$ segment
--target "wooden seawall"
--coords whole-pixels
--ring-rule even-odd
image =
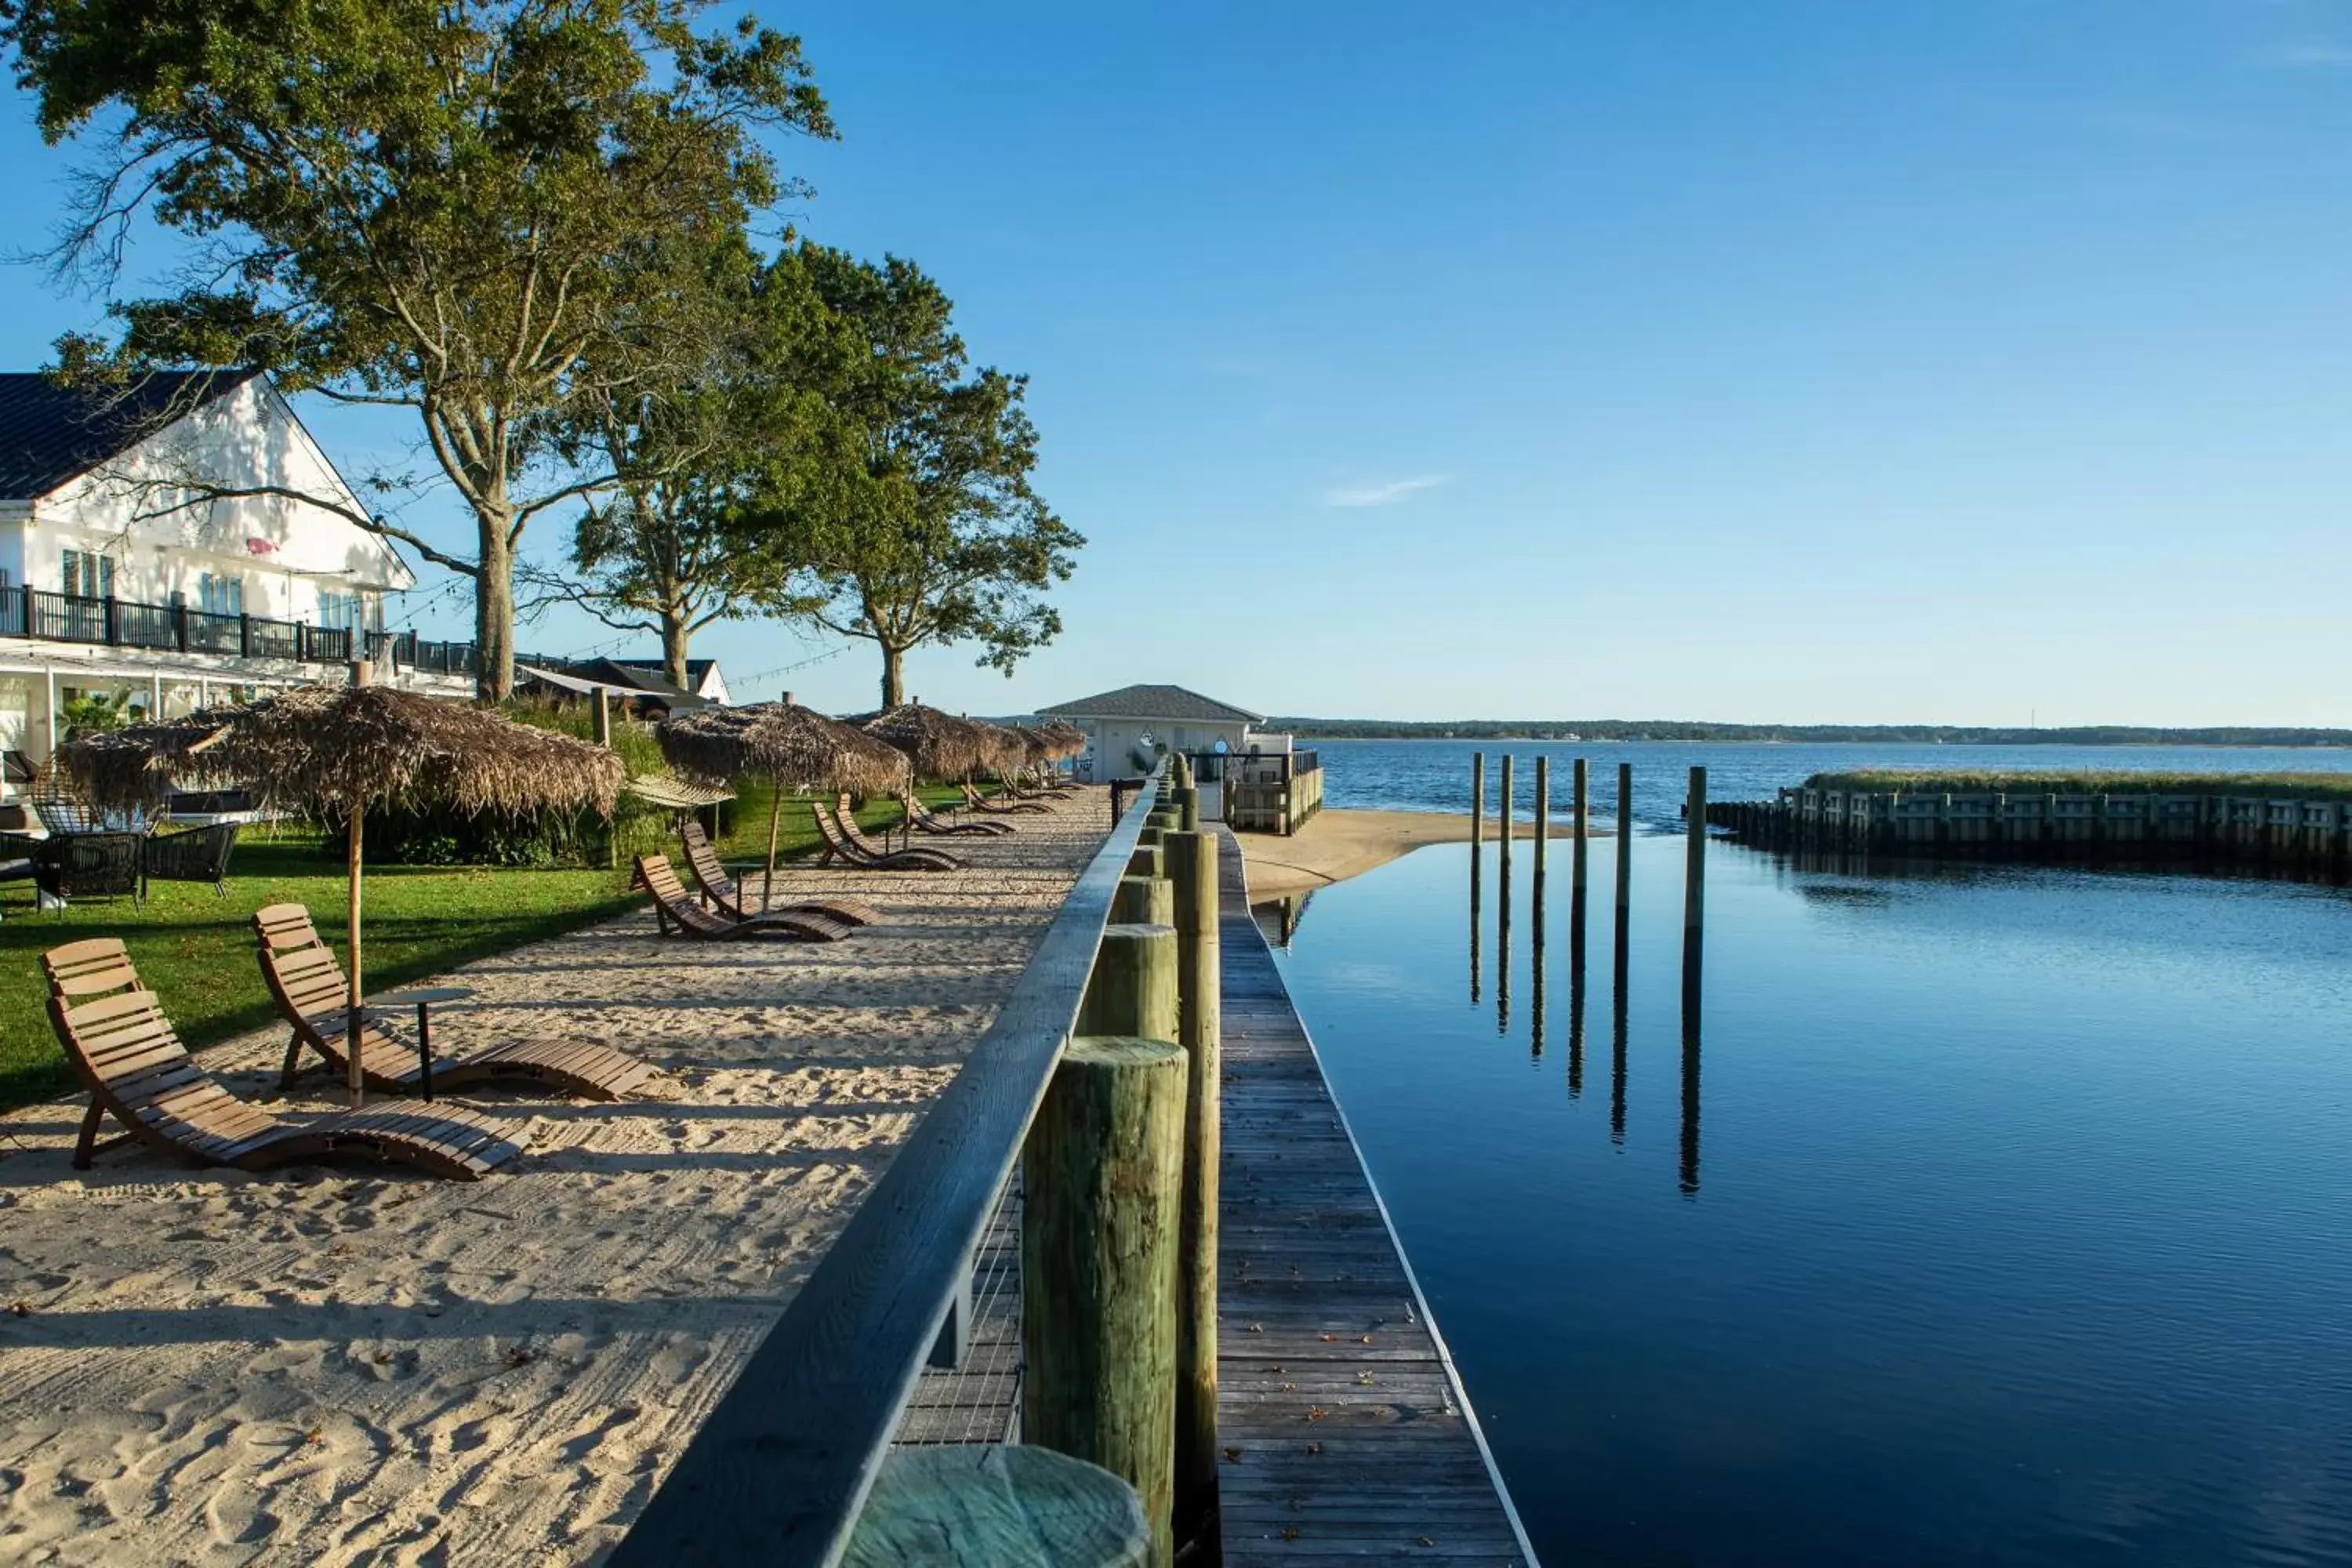
[[[2352,869],[2352,802],[2207,794],[2069,794],[1850,791],[1805,787],[1783,789],[1773,801],[1720,803],[1706,809],[1707,822],[1746,840],[1772,847],[1874,851],[1897,854],[2133,860],[2190,859],[2290,867],[2326,875]]]
[[[1389,1556],[1530,1566],[1535,1560],[1441,1339],[1248,903],[1241,852],[1228,835],[1220,861],[1223,1089],[1219,1307],[1219,1471],[1224,1559],[1231,1567]]]

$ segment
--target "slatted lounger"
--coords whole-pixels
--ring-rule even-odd
[[[943,849],[928,847],[910,847],[894,851],[866,837],[856,823],[849,795],[841,795],[829,814],[820,809],[820,829],[825,836],[828,848],[869,869],[968,869],[968,861]]]
[[[337,1075],[347,1074],[348,981],[332,948],[320,938],[306,906],[290,903],[265,907],[253,917],[261,967],[278,1009],[292,1030],[284,1062],[281,1089],[295,1081],[305,1047],[317,1053]],[[503,1041],[476,1054],[433,1064],[434,1088],[445,1090],[480,1081],[521,1081],[595,1100],[657,1097],[666,1079],[658,1069],[602,1044],[541,1037]],[[383,1011],[362,1008],[361,1065],[366,1087],[380,1092],[415,1093],[423,1074],[415,1046]]]
[[[707,910],[686,888],[666,855],[649,854],[636,857],[633,885],[645,887],[654,897],[657,924],[664,934],[677,934],[699,940],[728,940],[763,934],[809,941],[838,941],[852,935],[852,927],[821,915],[775,911],[734,921]]]
[[[761,911],[748,909],[744,901],[744,885],[730,874],[699,823],[689,817],[682,825],[681,837],[687,857],[706,898],[725,918],[739,921],[754,918]],[[855,928],[880,924],[883,917],[872,906],[856,899],[827,895],[800,899],[774,912],[814,913]]]
[[[438,1176],[474,1180],[522,1153],[521,1141],[497,1119],[453,1108],[372,1110],[289,1122],[236,1096],[199,1067],[178,1039],[153,993],[142,987],[120,940],[103,937],[68,944],[43,955],[51,1022],[73,1068],[92,1097],[72,1157],[75,1169],[89,1169],[95,1154],[134,1139],[194,1162],[255,1170],[349,1152],[413,1165]],[[128,1131],[101,1144],[97,1134],[110,1113]]]
[[[1035,802],[1017,802],[1011,804],[1000,804],[988,801],[967,781],[961,786],[968,803],[974,810],[993,815],[1032,814],[1045,813],[1051,809],[1046,805]]]
[[[910,830],[936,836],[1004,836],[1017,831],[1013,825],[1003,822],[970,820],[951,822],[935,816],[923,806],[919,798],[910,793],[900,795],[904,820]]]

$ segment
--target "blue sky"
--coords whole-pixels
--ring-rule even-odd
[[[2352,723],[2344,658],[2352,466],[2352,4],[2340,0],[1628,0],[1573,5],[872,5],[829,0],[762,15],[802,34],[845,139],[783,149],[818,189],[796,220],[829,244],[912,256],[948,288],[976,357],[1032,374],[1045,493],[1092,542],[1059,599],[1067,630],[1008,681],[954,649],[916,655],[909,684],[945,707],[1014,712],[1135,679],[1171,679],[1265,711],[1402,717],[1623,715],[1830,721]],[[840,709],[871,705],[877,658],[769,624],[704,633],[740,687]],[[0,270],[0,363],[27,367],[94,311],[26,267]],[[57,211],[68,154],[41,150],[23,102],[0,128],[0,195],[21,221]],[[562,652],[609,640],[602,627],[550,616],[524,643]],[[339,457],[394,438],[347,416],[317,421]],[[464,636],[464,608],[445,595],[424,624]]]

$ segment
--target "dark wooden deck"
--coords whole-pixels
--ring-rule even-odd
[[[1238,847],[1227,834],[1222,863],[1223,1095],[1220,1267],[1220,1479],[1224,1559],[1229,1567],[1388,1556],[1531,1565],[1533,1559],[1456,1377],[1248,903]]]

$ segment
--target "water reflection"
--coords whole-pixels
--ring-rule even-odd
[[[1625,1136],[1630,942],[1624,908],[1621,905],[1614,932],[1612,969],[1612,1013],[1611,1134],[1612,1142],[1622,1148]]]
[[[1529,1022],[1531,1059],[1539,1061],[1543,1052],[1546,1024],[1546,910],[1544,861],[1539,839],[1531,892],[1531,1003]],[[1573,1051],[1575,1030],[1571,1026],[1571,1047]]]
[[[1479,846],[1473,844],[1470,863],[1469,960],[1470,967],[1470,1004],[1475,1008],[1481,1001],[1482,970],[1481,947],[1482,917],[1481,903],[1483,852]]]
[[[1696,1195],[1699,1189],[1700,1140],[1702,988],[1699,933],[1695,930],[1687,933],[1682,980],[1681,1010],[1681,1071],[1680,1189],[1686,1195]]]
[[[1576,847],[1576,872],[1572,881],[1570,935],[1570,1030],[1568,1085],[1570,1100],[1580,1099],[1584,1068],[1584,1037],[1585,944],[1587,898],[1584,876],[1584,841],[1579,838]]]

